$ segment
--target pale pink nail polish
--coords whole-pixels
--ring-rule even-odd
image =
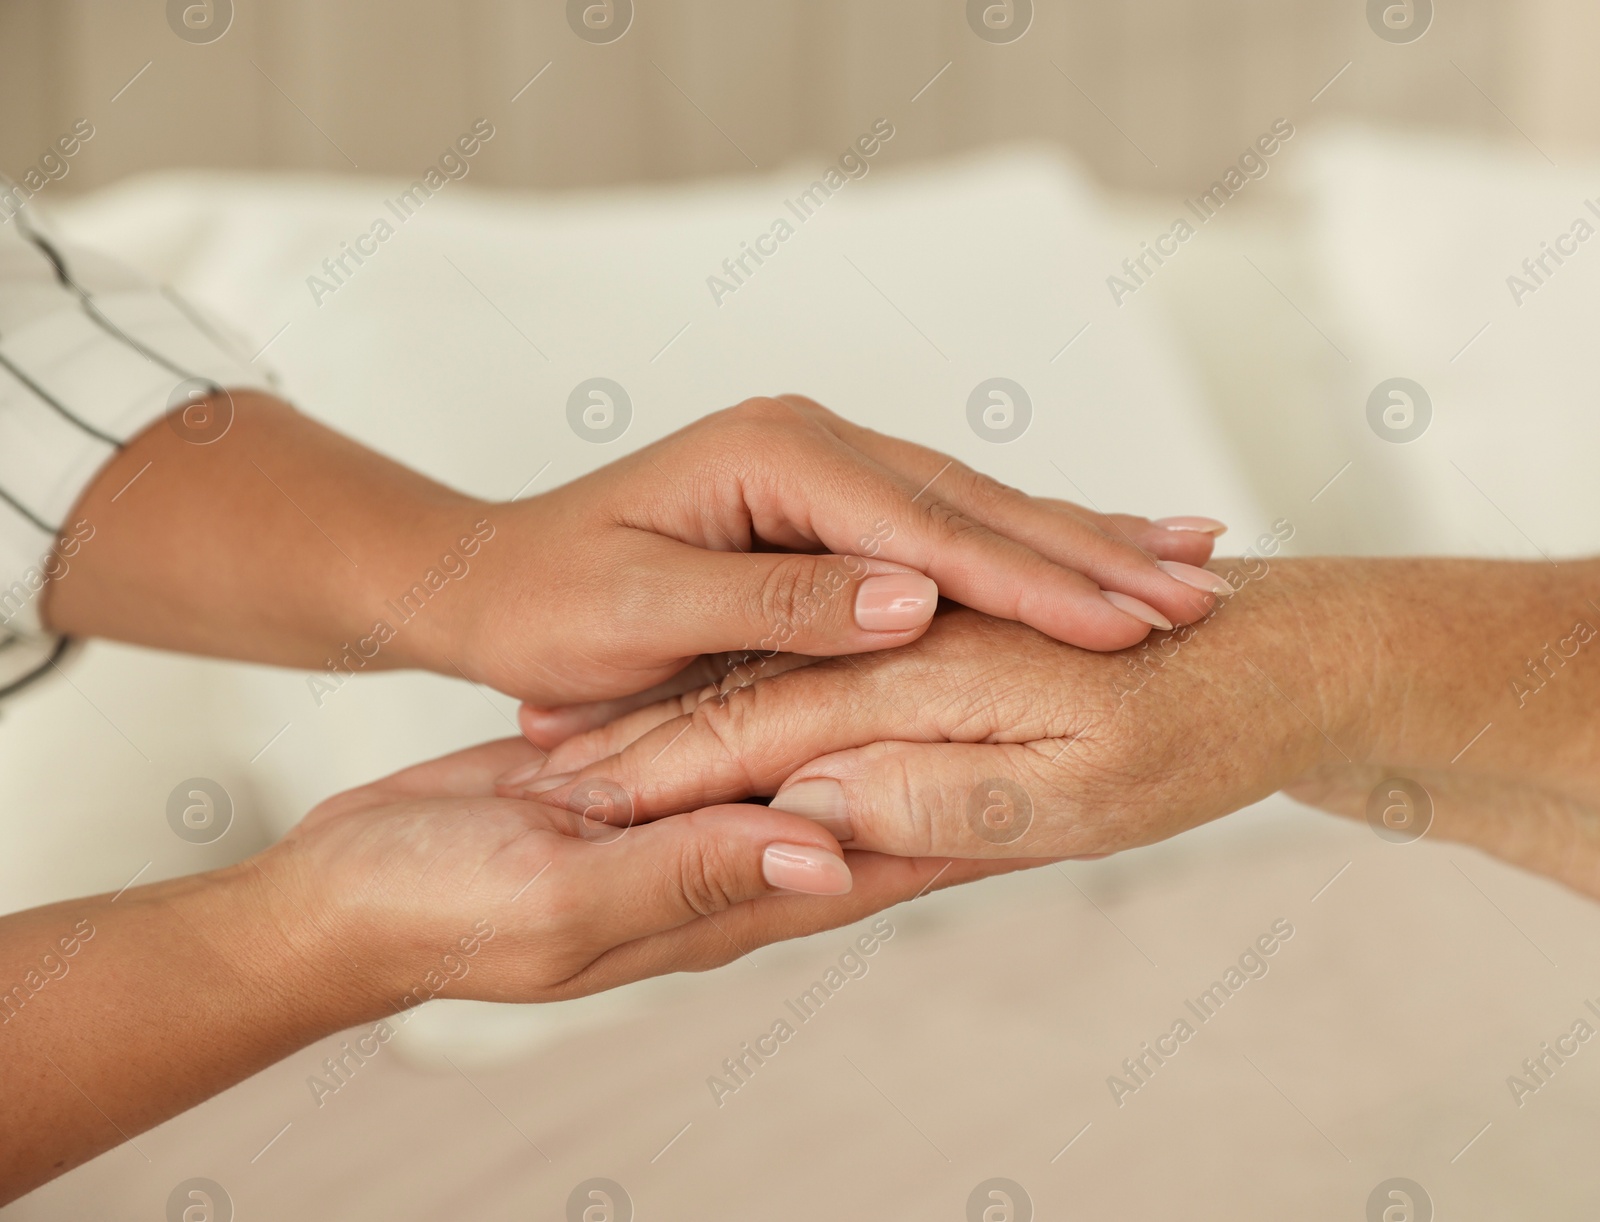
[[[1132,617],[1161,630],[1170,630],[1174,625],[1158,611],[1141,600],[1117,591],[1101,590],[1103,597],[1114,607]]]
[[[548,755],[542,759],[528,762],[507,771],[495,779],[494,784],[498,787],[514,787],[522,785],[539,774],[548,763]]]
[[[921,626],[931,619],[937,604],[938,588],[935,582],[921,574],[908,572],[877,575],[866,578],[858,587],[854,611],[855,621],[860,628],[871,631],[901,631]]]
[[[1233,592],[1232,588],[1225,579],[1203,568],[1179,562],[1159,560],[1156,566],[1175,579],[1193,588],[1219,595],[1227,595]]]
[[[811,778],[787,785],[769,802],[770,809],[797,814],[813,821],[824,827],[842,843],[853,838],[853,829],[848,815],[843,788],[839,782],[830,778]]]
[[[851,891],[853,881],[849,868],[841,858],[820,848],[795,844],[775,843],[765,849],[762,860],[763,877],[769,885],[784,890],[813,895],[840,895]]]
[[[1210,534],[1215,537],[1224,534],[1228,528],[1226,524],[1216,519],[1200,516],[1174,516],[1154,520],[1154,525],[1173,531],[1186,531]]]

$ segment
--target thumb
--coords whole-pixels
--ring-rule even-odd
[[[576,900],[576,924],[606,946],[616,946],[724,911],[751,900],[786,893],[826,896],[846,895],[852,888],[852,874],[832,836],[810,819],[757,806],[725,805],[705,808],[652,823],[621,826],[582,816],[582,844],[565,879],[569,900]],[[576,793],[568,809],[582,805]]]
[[[1067,795],[1031,744],[921,743],[881,741],[819,757],[786,779],[769,808],[813,817],[849,848],[897,855],[969,858],[1052,858],[1095,855],[1132,846],[1140,833],[1121,812],[1103,802],[1090,810],[1082,792]]]
[[[885,561],[854,556],[714,552],[675,543],[663,571],[670,574],[670,604],[656,621],[647,624],[651,648],[683,656],[727,651],[769,655],[778,651],[818,656],[860,653],[897,646],[918,638],[926,629],[938,604],[937,584],[914,569]]]

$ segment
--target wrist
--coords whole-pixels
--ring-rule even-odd
[[[1213,565],[1236,589],[1219,608],[1214,623],[1196,626],[1197,639],[1213,641],[1228,654],[1223,669],[1238,676],[1243,694],[1257,710],[1250,715],[1254,732],[1265,737],[1274,773],[1285,786],[1307,771],[1325,765],[1359,762],[1370,754],[1374,731],[1366,680],[1373,672],[1375,646],[1359,608],[1362,596],[1355,578],[1359,562],[1324,559],[1223,559]]]
[[[223,870],[157,885],[162,891],[145,899],[167,906],[181,923],[210,945],[222,979],[212,985],[215,996],[236,1000],[222,1003],[231,1011],[246,1013],[259,1041],[280,1056],[376,1015],[375,992],[360,966],[361,954],[338,927],[317,923],[311,905],[294,897],[296,891],[275,847]]]
[[[1600,795],[1600,734],[1593,716],[1599,670],[1585,655],[1600,648],[1600,568],[1590,560],[1562,564],[1444,559],[1364,561],[1371,646],[1370,761],[1392,769],[1447,769],[1545,785],[1592,802]]]
[[[1292,647],[1299,655],[1330,749],[1321,754],[1318,764],[1365,764],[1381,755],[1395,696],[1384,681],[1393,676],[1393,634],[1387,624],[1383,563],[1351,558],[1308,558],[1281,562],[1281,597],[1293,607]]]
[[[395,825],[413,825],[403,809],[376,809],[371,788],[339,795],[317,808],[286,838],[235,869],[253,873],[241,882],[258,882],[260,925],[272,928],[259,936],[267,969],[297,980],[317,1001],[311,1024],[316,1030],[335,1031],[384,1019],[436,995],[463,996],[451,986],[467,973],[459,968],[494,936],[492,924],[457,903],[464,896],[450,887],[436,893],[391,873],[412,846],[406,832],[394,833]],[[410,865],[438,865],[444,853],[429,851]]]
[[[352,635],[334,661],[337,670],[419,668],[455,677],[478,678],[472,660],[481,631],[483,604],[497,597],[486,561],[507,545],[502,533],[510,506],[454,496],[415,506],[411,521],[394,524],[393,535],[399,545],[362,587],[358,612],[352,618]]]
[[[390,597],[382,608],[404,648],[395,654],[399,662],[482,684],[515,696],[517,683],[541,669],[540,659],[529,651],[533,642],[554,632],[547,610],[536,601],[548,527],[540,522],[542,509],[537,497],[523,501],[501,502],[473,501],[441,515],[412,565],[419,572],[403,586],[404,598]],[[421,612],[423,590],[432,588],[432,595]]]

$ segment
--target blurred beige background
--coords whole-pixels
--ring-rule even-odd
[[[179,166],[415,174],[475,118],[489,117],[505,140],[476,172],[481,183],[558,188],[753,171],[811,151],[836,152],[881,114],[901,130],[884,161],[906,161],[1029,136],[1061,141],[1109,185],[1189,191],[1209,180],[1273,116],[1304,117],[1316,92],[1348,63],[1346,74],[1315,103],[1317,117],[1383,120],[1517,139],[1518,130],[1550,154],[1600,140],[1600,77],[1592,70],[1600,7],[1582,0],[1460,1],[1438,6],[1429,34],[1409,47],[1380,44],[1366,27],[1361,0],[1132,0],[1126,3],[1041,4],[1026,38],[991,46],[971,36],[961,2],[917,0],[667,0],[639,5],[629,34],[612,45],[587,45],[571,35],[561,2],[394,0],[261,0],[237,5],[232,30],[211,46],[183,45],[167,29],[161,4],[84,0],[0,0],[0,167],[15,176],[81,117],[100,132],[56,190],[96,187],[131,173]],[[547,64],[544,75],[513,103],[514,95]]]

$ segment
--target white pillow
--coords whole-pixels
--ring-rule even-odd
[[[1364,399],[1351,402],[1345,420],[1353,460],[1351,490],[1367,479],[1384,495],[1402,497],[1401,509],[1380,525],[1388,551],[1426,550],[1540,559],[1600,550],[1600,483],[1593,471],[1600,444],[1600,416],[1594,411],[1594,337],[1600,325],[1600,219],[1585,206],[1600,178],[1600,164],[1563,161],[1559,169],[1512,132],[1498,145],[1447,137],[1397,136],[1346,129],[1318,132],[1293,170],[1313,209],[1310,231],[1322,279],[1339,312],[1334,329],[1353,357],[1363,396],[1385,378],[1406,377],[1422,385],[1432,402],[1432,422],[1422,437],[1400,444],[1383,441],[1367,424]],[[1596,230],[1560,267],[1551,260],[1530,293],[1507,283],[1513,275],[1531,283],[1523,264],[1582,218]]]

